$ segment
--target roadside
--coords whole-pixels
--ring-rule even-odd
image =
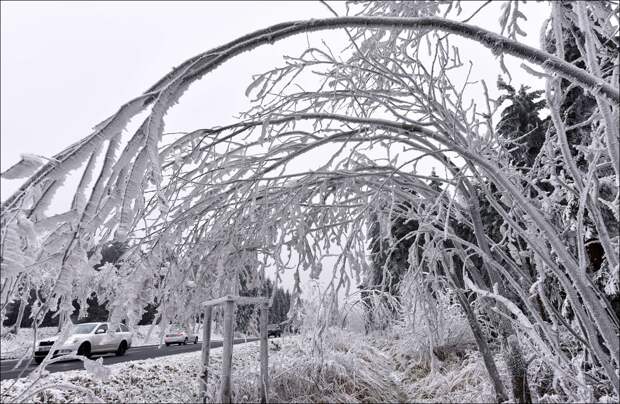
[[[199,351],[202,349],[202,342],[197,344],[179,345],[173,345],[169,347],[160,347],[157,345],[148,345],[130,348],[125,355],[120,357],[113,354],[93,355],[90,359],[97,360],[101,358],[103,365],[108,365],[131,361],[149,359],[185,353]],[[39,366],[27,358],[22,361],[18,360],[4,360],[0,361],[0,380],[11,379],[21,377],[25,377]],[[49,365],[45,368],[49,373],[62,372],[72,370],[80,370],[84,369],[83,361],[77,360],[63,360]],[[249,341],[255,341],[256,338],[235,339],[233,344],[242,344]],[[221,340],[211,340],[211,348],[219,347],[223,344]]]
[[[400,329],[387,333],[375,333],[368,335],[329,328],[320,346],[314,346],[308,336],[298,335],[269,339],[270,401],[279,402],[460,402],[493,401],[494,395],[479,354],[463,336],[458,336],[453,343],[443,346],[434,364],[424,339]],[[198,398],[198,376],[200,372],[200,345],[172,346],[159,349],[157,344],[132,347],[126,357],[104,356],[103,363],[111,375],[102,380],[85,370],[81,361],[62,362],[48,367],[51,374],[38,383],[42,385],[73,385],[93,391],[95,395],[105,401],[138,402],[196,402]],[[255,402],[259,370],[258,341],[235,346],[233,357],[233,396],[235,402]],[[221,343],[217,337],[212,342],[208,394],[211,403],[216,401],[221,369]],[[33,402],[84,402],[88,398],[84,393],[53,388],[37,395]],[[0,381],[0,401],[7,402],[18,397],[32,381],[21,379]],[[2,372],[6,374],[6,365],[17,361],[1,361]],[[506,369],[500,365],[500,374],[507,379]],[[136,333],[146,335],[149,325]],[[138,344],[154,340],[152,335],[150,339],[143,338]]]
[[[17,336],[9,333],[7,328],[3,328],[0,337],[0,360],[20,359],[27,353],[32,352],[33,342],[33,328],[21,328]],[[163,338],[158,325],[143,325],[134,327],[133,332],[133,336],[132,347],[156,345],[163,344]],[[57,327],[42,327],[37,330],[38,339],[47,338],[57,335]],[[211,336],[212,340],[222,340],[221,334],[213,331]],[[197,332],[199,342],[202,342],[202,324]],[[244,335],[236,333],[234,338],[242,338]],[[24,359],[29,359],[29,355]]]
[[[150,359],[134,360],[104,366],[110,371],[108,377],[101,379],[85,370],[70,370],[50,374],[40,380],[37,385],[63,385],[70,384],[89,389],[98,397],[107,402],[185,402],[192,401],[197,392],[196,378],[200,371],[200,344],[178,347],[192,349],[196,347],[197,351],[178,354],[175,349],[171,355]],[[87,398],[83,393],[52,388],[38,394],[28,401],[35,402],[84,402]],[[32,380],[25,378],[0,381],[0,401],[4,403],[13,401],[32,384]],[[250,342],[234,347],[234,368],[249,366],[258,347],[258,342]],[[218,347],[212,348],[210,365],[214,374],[221,368],[221,341]],[[210,387],[214,387],[220,375],[215,375],[211,378]],[[82,362],[72,361],[78,364],[82,367]]]
[[[21,358],[27,351],[32,353],[33,343],[33,328],[21,328],[18,335],[8,333],[8,328],[3,327],[0,336],[0,359],[14,359]],[[57,334],[57,327],[42,327],[37,330],[38,339],[50,337]]]
[[[434,350],[436,357],[432,360],[424,341],[400,329],[392,332],[367,335],[332,328],[326,330],[322,343],[315,345],[309,335],[296,335],[269,339],[270,402],[478,402],[493,401],[494,395],[479,354],[462,336],[451,343]],[[89,398],[83,392],[60,390],[59,385],[72,385],[90,390],[105,402],[198,402],[201,344],[160,348],[156,346],[143,346],[132,349],[122,363],[114,356],[102,358],[108,375],[101,379],[96,373],[83,370],[82,362],[74,361],[59,365],[64,368],[55,370],[50,366],[51,373],[36,384],[52,388],[38,394],[30,402],[85,402]],[[258,341],[234,346],[232,394],[234,402],[257,402],[258,382],[259,373]],[[216,402],[221,375],[222,349],[212,345],[207,392],[210,402]],[[26,378],[0,381],[0,401],[9,402],[16,399],[33,382]],[[506,369],[500,365],[500,374],[507,379]],[[553,397],[545,397],[545,402],[553,402]],[[158,356],[146,359],[142,354]],[[69,370],[69,366],[77,366],[79,370]]]
[[[270,378],[269,401],[274,402],[400,402],[408,401],[393,375],[393,367],[387,355],[369,345],[363,335],[335,330],[321,344],[322,356],[318,353],[310,338],[302,335],[286,336],[269,340],[269,370]],[[198,386],[200,370],[200,351],[109,365],[106,372],[70,371],[48,375],[37,384],[56,386],[35,395],[33,402],[84,402],[88,397],[82,392],[62,390],[59,385],[73,385],[90,390],[105,402],[198,402]],[[234,402],[257,402],[259,367],[259,342],[235,345],[233,356],[232,393]],[[222,359],[222,348],[211,350],[207,391],[209,402],[217,401],[217,391],[219,387]],[[23,378],[15,380],[4,380],[0,382],[2,402],[8,402],[19,398],[22,402],[24,398],[18,396],[33,382]],[[109,372],[102,380],[96,376]]]

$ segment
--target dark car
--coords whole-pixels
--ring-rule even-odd
[[[269,324],[267,328],[267,336],[269,337],[273,336],[274,337],[281,337],[282,331],[279,324]]]

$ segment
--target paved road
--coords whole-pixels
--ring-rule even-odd
[[[162,346],[161,350],[157,345],[133,347],[128,350],[125,356],[117,357],[113,354],[97,355],[93,355],[92,359],[97,359],[102,356],[104,365],[136,360],[140,360],[196,351],[202,350],[202,343],[197,344]],[[16,360],[0,360],[0,380],[17,378],[26,376],[38,366],[33,361],[29,364],[26,359],[16,370],[14,368],[18,361]],[[78,360],[69,360],[51,364],[45,368],[50,372],[60,372],[70,370],[83,370],[83,362]],[[233,344],[255,341],[259,338],[235,339]],[[222,341],[211,341],[211,348],[222,346]]]

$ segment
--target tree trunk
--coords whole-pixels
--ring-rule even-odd
[[[59,320],[57,330],[58,334],[59,333],[61,332],[65,322],[66,318],[66,314],[65,312],[61,312],[61,314],[59,314]]]
[[[508,398],[506,393],[494,360],[493,355],[487,344],[486,339],[479,325],[472,308],[462,290],[457,289],[458,300],[465,313],[475,339],[479,351],[483,359],[487,371],[494,388],[497,403],[505,402]]]

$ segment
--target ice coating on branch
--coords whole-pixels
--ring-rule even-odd
[[[21,159],[19,162],[12,166],[2,173],[0,173],[0,176],[5,179],[14,179],[27,178],[36,172],[41,166],[50,161],[56,164],[58,161],[54,159],[49,159],[42,156],[31,154],[21,154]]]

